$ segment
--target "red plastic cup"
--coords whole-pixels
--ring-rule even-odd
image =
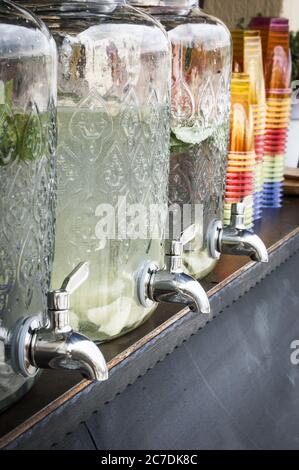
[[[244,181],[242,182],[252,181],[253,179],[253,177],[252,172],[241,172],[243,173],[235,172],[229,172],[227,176],[227,181]]]
[[[242,182],[239,184],[235,184],[227,183],[226,190],[229,191],[240,191],[238,190],[251,191],[254,187],[253,181],[252,183],[242,183]]]

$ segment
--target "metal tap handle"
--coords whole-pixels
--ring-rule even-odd
[[[181,235],[180,240],[170,240],[166,245],[166,251],[165,255],[166,263],[166,269],[170,272],[181,272],[183,268],[182,267],[183,250],[185,245],[191,242],[195,238],[196,232],[196,225],[192,225],[186,229]]]
[[[89,264],[85,262],[82,262],[67,276],[63,282],[61,289],[55,290],[48,292],[47,303],[48,301],[48,309],[51,325],[54,329],[55,333],[60,334],[66,334],[72,331],[69,320],[70,298],[71,294],[83,284],[87,279],[89,275]]]
[[[66,291],[70,294],[71,294],[76,290],[88,279],[89,275],[89,264],[86,262],[81,262],[65,279],[63,282],[61,289]]]
[[[196,225],[194,224],[190,226],[181,234],[180,243],[184,246],[194,240],[194,239],[196,235]]]
[[[241,215],[245,216],[245,204],[240,202],[241,203],[233,203],[231,207],[231,213],[234,215],[238,215],[243,216]]]
[[[246,207],[244,203],[233,203],[231,209],[231,226],[237,229],[238,230],[242,230],[246,229],[245,224],[245,211]]]
[[[183,247],[189,243],[195,238],[196,234],[196,225],[194,224],[190,226],[181,234],[181,236],[179,240],[169,240],[166,246],[166,256],[182,256],[183,252]]]

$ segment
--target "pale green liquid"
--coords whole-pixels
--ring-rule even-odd
[[[147,207],[151,204],[167,202],[168,157],[168,140],[165,134],[157,132],[157,125],[163,130],[163,122],[155,121],[149,112],[131,108],[113,118],[104,112],[94,112],[79,108],[75,113],[73,109],[60,109],[58,115],[60,140],[58,150],[58,209],[55,258],[53,274],[53,286],[59,286],[64,277],[81,261],[88,261],[90,265],[90,277],[79,290],[72,295],[71,318],[72,326],[97,341],[106,340],[124,333],[142,323],[152,312],[154,308],[146,309],[137,302],[135,276],[145,260],[155,261],[159,266],[163,266],[162,239],[116,240],[107,240],[106,244],[96,237],[95,228],[100,219],[95,213],[99,204],[110,204],[117,208],[118,196],[126,196],[128,204],[143,204]],[[161,181],[157,185],[157,176]]]

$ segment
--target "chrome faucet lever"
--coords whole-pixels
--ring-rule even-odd
[[[96,344],[83,335],[73,331],[69,319],[70,297],[73,292],[83,284],[89,275],[89,267],[87,263],[80,263],[64,281],[61,288],[48,292],[47,298],[48,310],[48,323],[41,327],[39,317],[28,317],[21,320],[17,325],[12,335],[11,346],[12,365],[15,371],[26,377],[34,376],[40,368],[49,369],[79,370],[83,376],[91,380],[102,381],[108,379],[108,371],[106,362],[100,350]]]
[[[266,263],[268,260],[268,253],[266,247],[260,237],[246,229],[245,222],[245,206],[242,202],[237,204],[232,204],[231,215],[231,221],[229,226],[224,227],[220,221],[214,221],[208,231],[207,240],[211,256],[216,259],[219,259],[221,254],[226,254],[242,256],[249,256],[253,261]]]
[[[61,289],[71,294],[76,290],[88,279],[89,275],[89,264],[86,262],[81,262],[75,268],[64,280]]]
[[[60,289],[49,291],[47,297],[48,315],[54,331],[57,334],[66,334],[72,331],[69,318],[70,298],[71,294],[81,286],[87,279],[89,275],[89,265],[86,263],[80,263],[65,279]]]
[[[138,274],[137,279],[137,294],[139,302],[146,307],[150,307],[154,302],[167,303],[178,303],[190,306],[195,305],[197,311],[206,314],[210,314],[210,306],[208,296],[200,283],[183,271],[183,262],[182,260],[184,245],[192,241],[195,235],[195,226],[190,226],[182,235],[179,241],[168,240],[166,243],[165,264],[165,269],[159,269],[155,263],[149,262],[145,263]]]

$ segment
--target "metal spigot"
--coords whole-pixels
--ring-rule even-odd
[[[246,229],[245,222],[245,206],[242,202],[236,204],[232,204],[230,225],[223,228],[221,221],[214,221],[208,231],[208,245],[211,256],[215,259],[219,259],[221,254],[226,254],[242,256],[249,256],[253,261],[267,263],[268,261],[268,254],[267,249],[260,237]]]
[[[84,283],[89,274],[89,267],[87,263],[80,263],[68,277],[63,282],[61,289],[50,291],[47,296],[48,313],[47,324],[41,325],[40,317],[29,317],[21,319],[12,333],[11,347],[12,365],[16,372],[26,377],[32,377],[36,375],[39,369],[52,369],[79,370],[85,378],[96,381],[102,381],[108,379],[108,371],[105,359],[96,344],[83,335],[72,330],[69,319],[70,295]]]
[[[183,263],[182,259],[184,246],[188,243],[193,240],[195,227],[191,225],[182,235],[179,241],[166,241],[165,268],[161,270],[154,262],[145,262],[137,277],[137,294],[139,302],[145,307],[150,308],[155,302],[166,303],[175,303],[184,304],[192,307],[195,305],[197,311],[206,314],[210,314],[210,306],[208,296],[200,283],[183,271]]]

